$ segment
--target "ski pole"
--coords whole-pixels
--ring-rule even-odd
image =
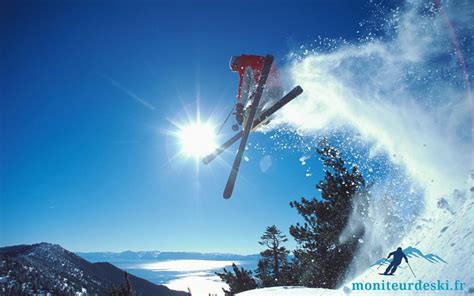
[[[411,271],[415,278],[416,278],[416,276],[411,267],[408,261],[405,262],[408,264],[408,265]]]
[[[377,268],[378,269],[385,263],[386,259],[384,257],[381,263]]]

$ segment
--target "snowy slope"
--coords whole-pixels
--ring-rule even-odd
[[[326,295],[328,296],[333,295],[340,295],[341,291],[335,291],[323,289],[315,289],[299,287],[274,287],[270,288],[260,289],[243,292],[236,295],[243,296],[287,296],[294,295],[303,296]]]
[[[419,279],[425,281],[434,281],[441,280],[442,282],[460,280],[466,283],[464,294],[468,291],[474,292],[474,273],[470,268],[473,262],[474,254],[474,230],[472,226],[472,220],[474,217],[474,198],[472,192],[471,196],[456,208],[450,211],[441,209],[436,210],[430,213],[425,213],[425,218],[419,219],[417,224],[414,229],[401,244],[403,247],[412,246],[422,250],[426,250],[439,256],[448,263],[432,263],[421,258],[409,257],[409,261],[417,277],[416,280],[405,264],[400,265],[405,269],[398,269],[395,280],[401,282],[415,282]],[[380,277],[377,273],[376,266],[357,277],[353,282],[373,282],[380,281]],[[411,292],[406,295],[422,294],[427,294],[427,292],[423,291],[418,293]],[[446,291],[440,291],[439,294],[446,294]],[[435,294],[431,290],[428,294]],[[345,285],[350,288],[350,284]]]
[[[376,265],[368,269],[363,273],[337,290],[314,289],[295,287],[284,287],[260,289],[237,294],[244,296],[264,296],[269,295],[276,296],[299,295],[303,296],[310,295],[422,295],[462,295],[474,293],[474,273],[470,267],[474,262],[474,230],[472,226],[472,220],[474,216],[474,193],[471,192],[470,197],[464,200],[450,199],[450,208],[437,209],[430,213],[425,213],[424,217],[419,219],[412,231],[400,245],[405,249],[410,246],[435,254],[447,263],[438,260],[433,262],[417,256],[409,256],[409,261],[416,275],[415,279],[407,265],[403,262],[397,271],[395,277],[384,277],[377,274],[383,271],[385,266],[378,269]],[[364,283],[382,282],[381,280],[395,282],[411,282],[415,283],[419,280],[426,282],[435,282],[439,280],[444,283],[447,279],[451,284],[456,280],[460,280],[466,284],[463,291],[358,291],[352,290],[352,284],[357,282]]]

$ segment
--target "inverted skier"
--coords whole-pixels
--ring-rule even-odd
[[[232,56],[229,64],[231,71],[239,73],[239,82],[237,96],[236,95],[237,101],[235,108],[236,122],[232,128],[237,131],[244,121],[245,117],[245,112],[251,103],[251,96],[256,90],[265,61],[265,57],[256,55],[247,55],[243,54],[239,56]],[[259,113],[263,110],[270,104],[281,98],[283,94],[283,90],[279,78],[279,73],[275,66],[272,67],[263,92],[260,106],[257,112]]]
[[[387,258],[388,260],[392,255],[393,257],[393,259],[387,268],[384,273],[384,275],[393,275],[397,268],[401,263],[402,258],[404,258],[407,264],[408,262],[408,260],[406,256],[403,252],[401,247],[398,247],[396,251],[390,253]]]

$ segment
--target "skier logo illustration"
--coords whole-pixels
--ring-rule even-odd
[[[401,247],[398,247],[396,251],[390,253],[387,258],[388,260],[392,255],[393,257],[393,259],[383,274],[384,275],[393,275],[397,269],[397,267],[401,264],[402,258],[404,258],[406,263],[408,263],[408,261],[407,257],[403,252]]]
[[[236,123],[232,127],[234,131],[238,130],[240,126],[244,123],[246,111],[252,102],[252,96],[256,90],[265,62],[265,57],[257,55],[246,55],[244,54],[239,56],[232,56],[229,63],[230,69],[239,74],[239,81],[237,95],[237,102],[235,106]],[[262,103],[256,113],[259,114],[271,103],[273,103],[278,100],[283,96],[283,89],[280,83],[279,74],[276,66],[272,65],[267,81],[265,85],[265,89],[261,99]]]

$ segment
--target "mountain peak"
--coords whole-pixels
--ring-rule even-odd
[[[56,244],[43,242],[38,244],[12,246],[0,248],[0,276],[2,280],[0,284],[0,290],[12,295],[27,294],[45,294],[50,293],[54,295],[85,293],[89,294],[106,295],[110,288],[119,286],[124,282],[125,272],[109,263],[91,263]],[[188,293],[171,290],[164,286],[157,285],[129,274],[130,283],[138,295],[184,296]]]

